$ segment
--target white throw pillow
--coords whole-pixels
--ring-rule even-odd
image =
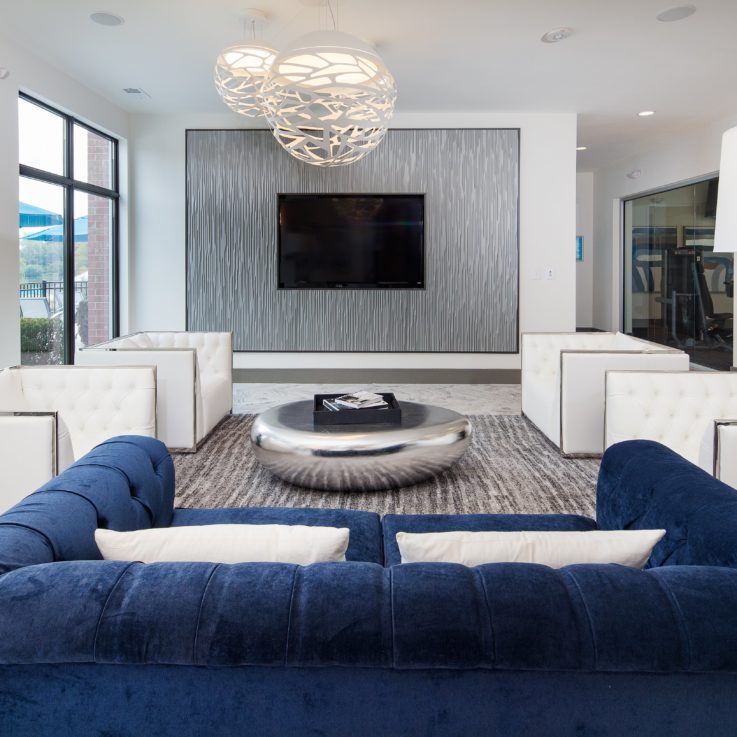
[[[210,562],[214,563],[277,562],[304,565],[326,561],[344,561],[349,539],[349,528],[295,525],[213,524],[211,525],[156,528],[127,532],[99,529],[95,530],[95,540],[104,560],[140,561],[145,563],[162,562]]]
[[[430,533],[416,533],[398,532],[396,536],[402,563],[429,562],[452,562],[471,567],[488,563],[511,562],[536,563],[556,568],[574,564],[591,563],[601,564],[612,563],[639,568],[645,565],[653,548],[665,534],[665,529],[652,530],[602,531],[479,531],[475,532],[457,531]]]

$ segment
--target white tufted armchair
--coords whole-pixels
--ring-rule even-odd
[[[605,446],[631,439],[657,440],[731,486],[737,487],[737,373],[701,371],[667,373],[631,371],[609,371],[606,376]]]
[[[96,445],[110,437],[125,433],[156,437],[156,371],[154,367],[97,368],[62,366],[24,366],[0,370],[0,511],[6,509],[49,480]]]
[[[663,371],[688,370],[689,358],[685,352],[618,333],[527,333],[522,335],[522,412],[531,421],[567,456],[598,456],[604,449],[604,389],[605,371],[613,369],[637,369]]]
[[[232,411],[233,394],[232,379],[232,334],[228,332],[139,332],[76,352],[77,365],[134,365],[149,364],[157,366],[158,395],[157,404],[158,436],[171,450],[194,452],[202,441],[226,415]]]

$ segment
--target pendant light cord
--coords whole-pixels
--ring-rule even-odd
[[[334,10],[332,0],[323,0],[323,2],[317,6],[318,8],[318,12],[319,26],[320,30],[327,30],[331,21],[333,30],[336,31],[339,29],[339,2],[336,0],[335,8]]]
[[[253,43],[257,41],[257,22],[256,18],[250,18],[250,39]],[[242,34],[244,41],[249,35],[247,29],[249,23],[249,19],[247,15],[242,18]]]
[[[250,37],[251,41],[256,41],[256,22],[255,18],[250,18]],[[247,31],[249,20],[247,16],[242,17],[242,33],[243,39],[247,39],[249,35]]]

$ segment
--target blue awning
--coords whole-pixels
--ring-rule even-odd
[[[51,226],[63,223],[62,215],[47,210],[24,202],[19,202],[19,227],[36,227]]]
[[[63,241],[63,225],[54,225],[24,237],[23,239],[31,241],[60,242]],[[82,216],[74,220],[74,242],[88,242],[88,216]]]

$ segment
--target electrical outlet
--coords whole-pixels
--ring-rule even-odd
[[[551,268],[547,268],[545,274],[545,278],[548,280],[554,280],[554,270]]]

